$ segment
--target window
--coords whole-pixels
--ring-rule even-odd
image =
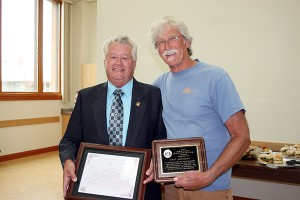
[[[61,0],[0,0],[0,39],[1,43],[0,48],[0,100],[24,100],[57,99],[61,99],[61,69],[60,71],[61,53]]]

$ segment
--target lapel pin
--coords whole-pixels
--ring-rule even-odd
[[[136,106],[140,107],[141,103],[140,102],[136,102]]]

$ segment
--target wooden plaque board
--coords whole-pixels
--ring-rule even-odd
[[[154,180],[159,183],[173,182],[173,178],[179,175],[188,171],[200,171],[204,172],[208,169],[207,164],[205,145],[204,139],[201,137],[197,137],[198,138],[176,139],[154,140],[152,143],[152,149],[154,168]]]
[[[151,149],[135,148],[119,146],[104,145],[88,143],[81,143],[77,157],[76,164],[76,170],[77,182],[70,181],[70,184],[65,199],[72,200],[80,199],[84,200],[107,199],[121,200],[121,199],[144,200],[145,184],[142,184],[146,177],[146,171],[149,167],[151,155]]]

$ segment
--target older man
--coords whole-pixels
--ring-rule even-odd
[[[205,172],[193,171],[187,172],[174,178],[175,184],[165,184],[165,200],[187,199],[191,200],[206,199],[232,199],[231,184],[231,168],[237,160],[239,160],[250,143],[249,129],[245,117],[245,109],[243,105],[232,81],[228,74],[222,69],[191,58],[192,52],[191,47],[192,39],[185,24],[172,17],[166,17],[153,23],[150,33],[154,46],[161,58],[169,67],[170,71],[159,77],[153,84],[161,89],[163,105],[163,118],[166,126],[168,139],[202,137],[205,139],[205,143],[209,169]]]

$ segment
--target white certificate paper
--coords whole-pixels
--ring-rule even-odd
[[[88,153],[85,164],[79,187],[78,192],[85,193],[107,196],[122,198],[133,199],[134,191],[136,180],[139,162],[139,158],[133,157],[122,156],[93,153]]]

